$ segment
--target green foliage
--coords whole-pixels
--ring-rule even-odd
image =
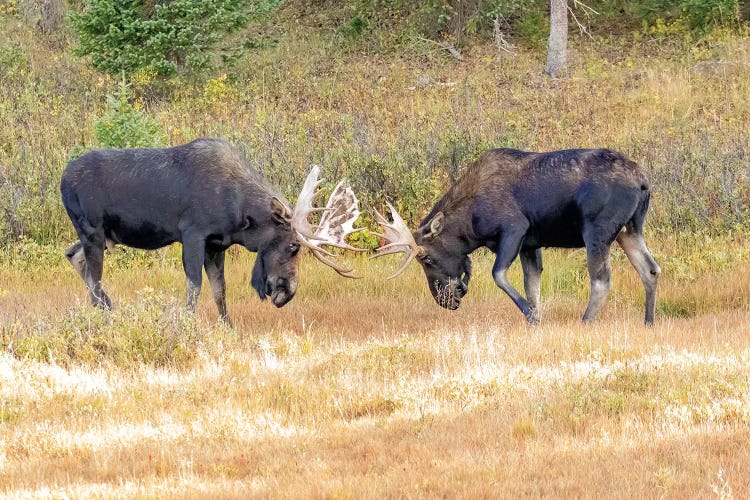
[[[541,10],[534,10],[517,19],[514,24],[514,30],[521,38],[535,44],[537,46],[545,46],[547,38],[549,35],[549,23],[548,14]]]
[[[196,2],[189,0],[172,0],[165,2],[155,2],[147,0],[91,0],[85,13],[71,15],[74,28],[79,38],[80,44],[77,54],[82,56],[91,55],[94,66],[99,70],[115,75],[122,73],[131,74],[146,67],[164,77],[183,72],[194,73],[210,68],[215,46],[229,34],[247,25],[251,20],[261,18],[276,8],[283,0],[207,0]]]
[[[347,4],[348,10],[356,12],[349,21],[339,28],[339,32],[349,38],[353,35],[362,38],[359,22],[365,20],[373,38],[378,36],[373,27],[378,26],[384,30],[401,32],[401,36],[392,37],[399,42],[414,43],[414,37],[445,38],[461,41],[466,35],[493,36],[493,22],[497,19],[501,24],[503,34],[512,39],[519,39],[537,46],[543,46],[549,33],[549,0],[433,0],[414,2],[402,0],[355,0]],[[741,18],[739,0],[640,0],[636,2],[627,2],[620,0],[604,0],[591,4],[594,10],[570,5],[577,18],[594,34],[636,30],[642,25],[647,33],[653,36],[673,36],[710,31],[715,26],[736,26]]]
[[[355,14],[350,18],[348,22],[338,28],[337,32],[347,40],[353,40],[361,36],[367,29],[369,22],[358,14]]]
[[[0,74],[6,77],[11,77],[12,75],[20,73],[28,69],[29,64],[29,60],[20,44],[14,41],[8,41],[0,47]]]
[[[166,139],[157,122],[146,116],[129,102],[129,92],[128,85],[123,78],[119,85],[117,93],[113,95],[108,94],[105,116],[94,121],[94,129],[97,142],[100,147],[111,148],[156,147],[166,144]]]
[[[733,24],[737,23],[740,18],[739,10],[740,4],[739,0],[646,0],[631,4],[636,16],[649,26],[665,26],[672,25],[676,22],[685,24],[687,28],[700,31],[709,31],[715,26]]]
[[[691,299],[677,300],[673,300],[667,297],[660,297],[657,304],[659,314],[667,317],[678,318],[691,318],[696,316],[697,312],[696,304]]]

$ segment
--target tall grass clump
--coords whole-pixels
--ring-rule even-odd
[[[40,323],[36,329],[8,324],[4,327],[1,336],[3,348],[18,357],[67,365],[74,364],[90,365],[109,364],[123,368],[136,364],[180,369],[190,367],[200,353],[212,354],[231,331],[221,325],[210,326],[202,325],[197,315],[189,312],[172,298],[147,288],[140,291],[133,302],[124,304],[113,312],[87,307],[73,308],[59,318]]]

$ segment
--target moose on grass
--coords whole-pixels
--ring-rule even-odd
[[[443,308],[456,309],[467,292],[471,273],[471,261],[467,255],[484,245],[497,255],[492,271],[495,284],[508,295],[531,323],[539,322],[540,282],[542,267],[541,247],[586,248],[591,296],[582,320],[592,321],[604,302],[611,287],[610,246],[616,240],[640,276],[645,290],[645,324],[654,322],[656,291],[660,269],[647,248],[643,238],[643,226],[649,204],[650,193],[648,180],[637,164],[620,153],[605,149],[580,149],[538,153],[507,149],[494,149],[483,153],[479,158],[435,205],[416,231],[411,233],[392,205],[388,204],[392,214],[392,223],[376,211],[376,219],[385,229],[384,239],[388,243],[381,247],[375,257],[400,252],[408,253],[407,259],[391,278],[401,274],[415,257],[423,267],[432,296]],[[525,298],[507,281],[506,272],[519,253],[524,277]]]
[[[64,253],[86,284],[94,306],[110,309],[111,302],[101,285],[104,249],[120,244],[142,249],[156,249],[178,241],[182,243],[182,260],[187,280],[187,306],[195,309],[205,269],[221,319],[229,323],[226,306],[224,269],[225,249],[237,243],[257,255],[250,283],[262,300],[268,295],[275,306],[281,307],[293,298],[297,287],[300,249],[305,246],[321,261],[345,277],[353,277],[350,271],[339,266],[324,245],[356,250],[344,242],[359,214],[358,202],[352,190],[340,182],[333,191],[325,208],[313,208],[313,200],[319,193],[319,167],[313,167],[294,207],[257,171],[250,166],[236,149],[221,139],[202,138],[181,146],[161,149],[112,149],[92,151],[69,163],[62,176],[60,189],[64,206],[80,239]],[[315,226],[309,222],[309,215],[322,211],[320,222]]]

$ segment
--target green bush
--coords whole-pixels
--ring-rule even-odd
[[[28,58],[20,44],[14,41],[9,41],[0,46],[0,74],[6,77],[10,77],[14,74],[27,70],[30,63]]]
[[[119,84],[118,91],[115,95],[108,94],[105,115],[94,122],[94,130],[98,146],[108,148],[157,147],[166,144],[166,139],[157,122],[146,116],[129,102],[129,90],[124,78]]]
[[[187,0],[172,0],[164,2],[155,2],[147,0],[90,0],[86,12],[70,16],[81,45],[76,53],[81,56],[91,55],[94,67],[101,71],[116,75],[121,73],[132,74],[139,70],[146,69],[163,76],[186,72],[200,72],[210,67],[215,46],[227,35],[247,25],[250,20],[259,18],[274,10],[282,0],[206,0],[199,2]]]
[[[739,10],[740,2],[736,0],[646,0],[631,4],[636,16],[649,25],[653,25],[661,20],[672,21],[683,20],[691,30],[707,31],[718,25],[726,25],[735,23],[740,19]]]
[[[349,20],[349,21],[338,28],[337,32],[346,40],[350,41],[358,38],[364,33],[368,26],[369,22],[358,14],[354,14]]]

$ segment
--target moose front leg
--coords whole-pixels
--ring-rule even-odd
[[[541,291],[541,274],[543,269],[542,262],[541,248],[531,249],[525,248],[520,251],[520,259],[523,271],[524,281],[524,287],[526,295],[526,299],[530,302],[535,311],[539,311]]]
[[[205,240],[197,238],[183,240],[182,260],[187,282],[187,308],[194,312],[197,307],[197,303],[202,283],[202,270],[204,265],[205,251]]]
[[[226,300],[226,287],[224,273],[224,267],[225,253],[223,250],[219,251],[212,251],[207,249],[205,255],[204,267],[211,287],[213,297],[218,309],[219,315],[219,319],[231,327],[231,322],[227,313]]]
[[[535,307],[520,294],[510,283],[507,278],[507,270],[515,259],[519,252],[526,228],[524,226],[523,231],[518,230],[513,232],[508,232],[504,233],[498,246],[497,256],[493,268],[493,278],[497,286],[502,290],[510,297],[525,316],[530,323],[535,324],[539,321],[538,315]]]

